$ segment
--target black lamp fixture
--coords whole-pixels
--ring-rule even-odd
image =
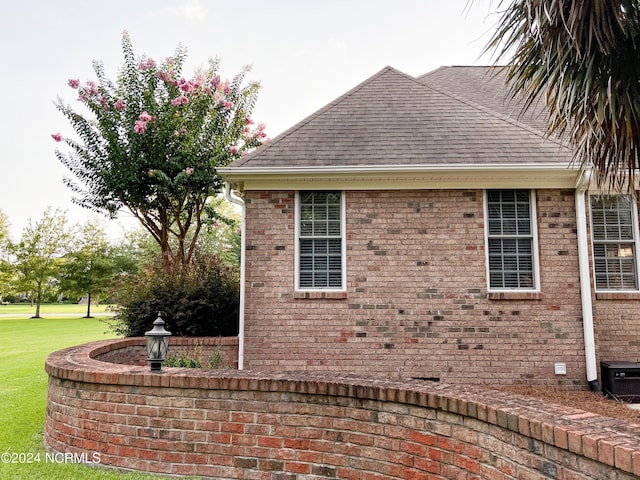
[[[153,323],[153,328],[145,333],[147,355],[151,371],[160,371],[162,364],[166,359],[169,345],[169,338],[172,334],[164,328],[165,324],[164,320],[161,318],[162,312],[158,312],[158,317]]]

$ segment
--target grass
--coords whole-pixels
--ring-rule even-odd
[[[75,463],[47,462],[42,438],[46,401],[47,376],[44,370],[44,360],[49,353],[70,346],[97,340],[116,337],[100,319],[73,318],[69,317],[42,319],[0,317],[0,460],[6,459],[5,452],[31,455],[33,463],[0,463],[0,479],[31,480],[35,479],[58,480],[79,479],[86,480],[127,480],[158,479],[159,477],[134,473],[124,473],[106,469],[89,467]],[[44,313],[64,313],[58,305],[42,307]],[[39,462],[35,460],[40,454]],[[1,308],[0,313],[5,313]]]

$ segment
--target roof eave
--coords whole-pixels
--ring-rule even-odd
[[[397,165],[317,166],[277,167],[227,167],[218,170],[224,179],[240,190],[289,190],[310,189],[323,190],[334,189],[357,190],[382,189],[458,189],[513,188],[575,188],[580,172],[580,167],[567,163],[551,163],[521,164],[463,164],[395,166]]]

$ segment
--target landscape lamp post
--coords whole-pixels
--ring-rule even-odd
[[[158,312],[158,318],[153,322],[153,326],[152,330],[145,332],[146,345],[147,355],[151,371],[160,371],[162,364],[166,359],[169,345],[169,338],[172,334],[164,328],[165,322],[160,316],[162,312]]]

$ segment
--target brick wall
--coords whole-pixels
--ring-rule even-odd
[[[606,361],[625,361],[640,362],[640,294],[630,294],[608,295],[597,294],[594,304],[594,320],[597,352],[599,360]]]
[[[247,215],[246,341],[245,367],[265,371],[292,370],[325,370],[356,373],[371,373],[394,377],[440,378],[444,382],[499,384],[522,383],[561,385],[566,388],[585,388],[586,382],[576,239],[574,191],[538,190],[536,198],[541,280],[541,295],[488,295],[487,291],[482,190],[416,190],[412,191],[346,191],[347,256],[347,290],[345,294],[303,295],[294,291],[294,191],[246,191]],[[554,362],[566,363],[567,376],[555,376]]]
[[[476,386],[448,385],[408,380],[404,382],[325,373],[271,374],[218,370],[168,369],[152,374],[146,367],[121,365],[96,361],[98,350],[105,354],[113,343],[106,341],[70,348],[50,355],[46,362],[49,382],[44,440],[50,450],[95,459],[97,454],[101,465],[157,473],[231,479],[300,480],[327,478],[356,480],[409,479],[439,480],[450,479],[543,479],[584,480],[596,478],[637,479],[640,474],[640,437],[638,426],[624,424],[589,413]]]
[[[236,369],[238,365],[238,337],[171,337],[168,356],[179,356],[193,358],[200,354],[202,363],[206,366],[210,357],[216,352],[220,352],[221,368],[231,368]],[[118,341],[102,348],[95,349],[92,354],[95,359],[105,362],[128,365],[146,366],[148,363],[144,337],[130,337]]]

